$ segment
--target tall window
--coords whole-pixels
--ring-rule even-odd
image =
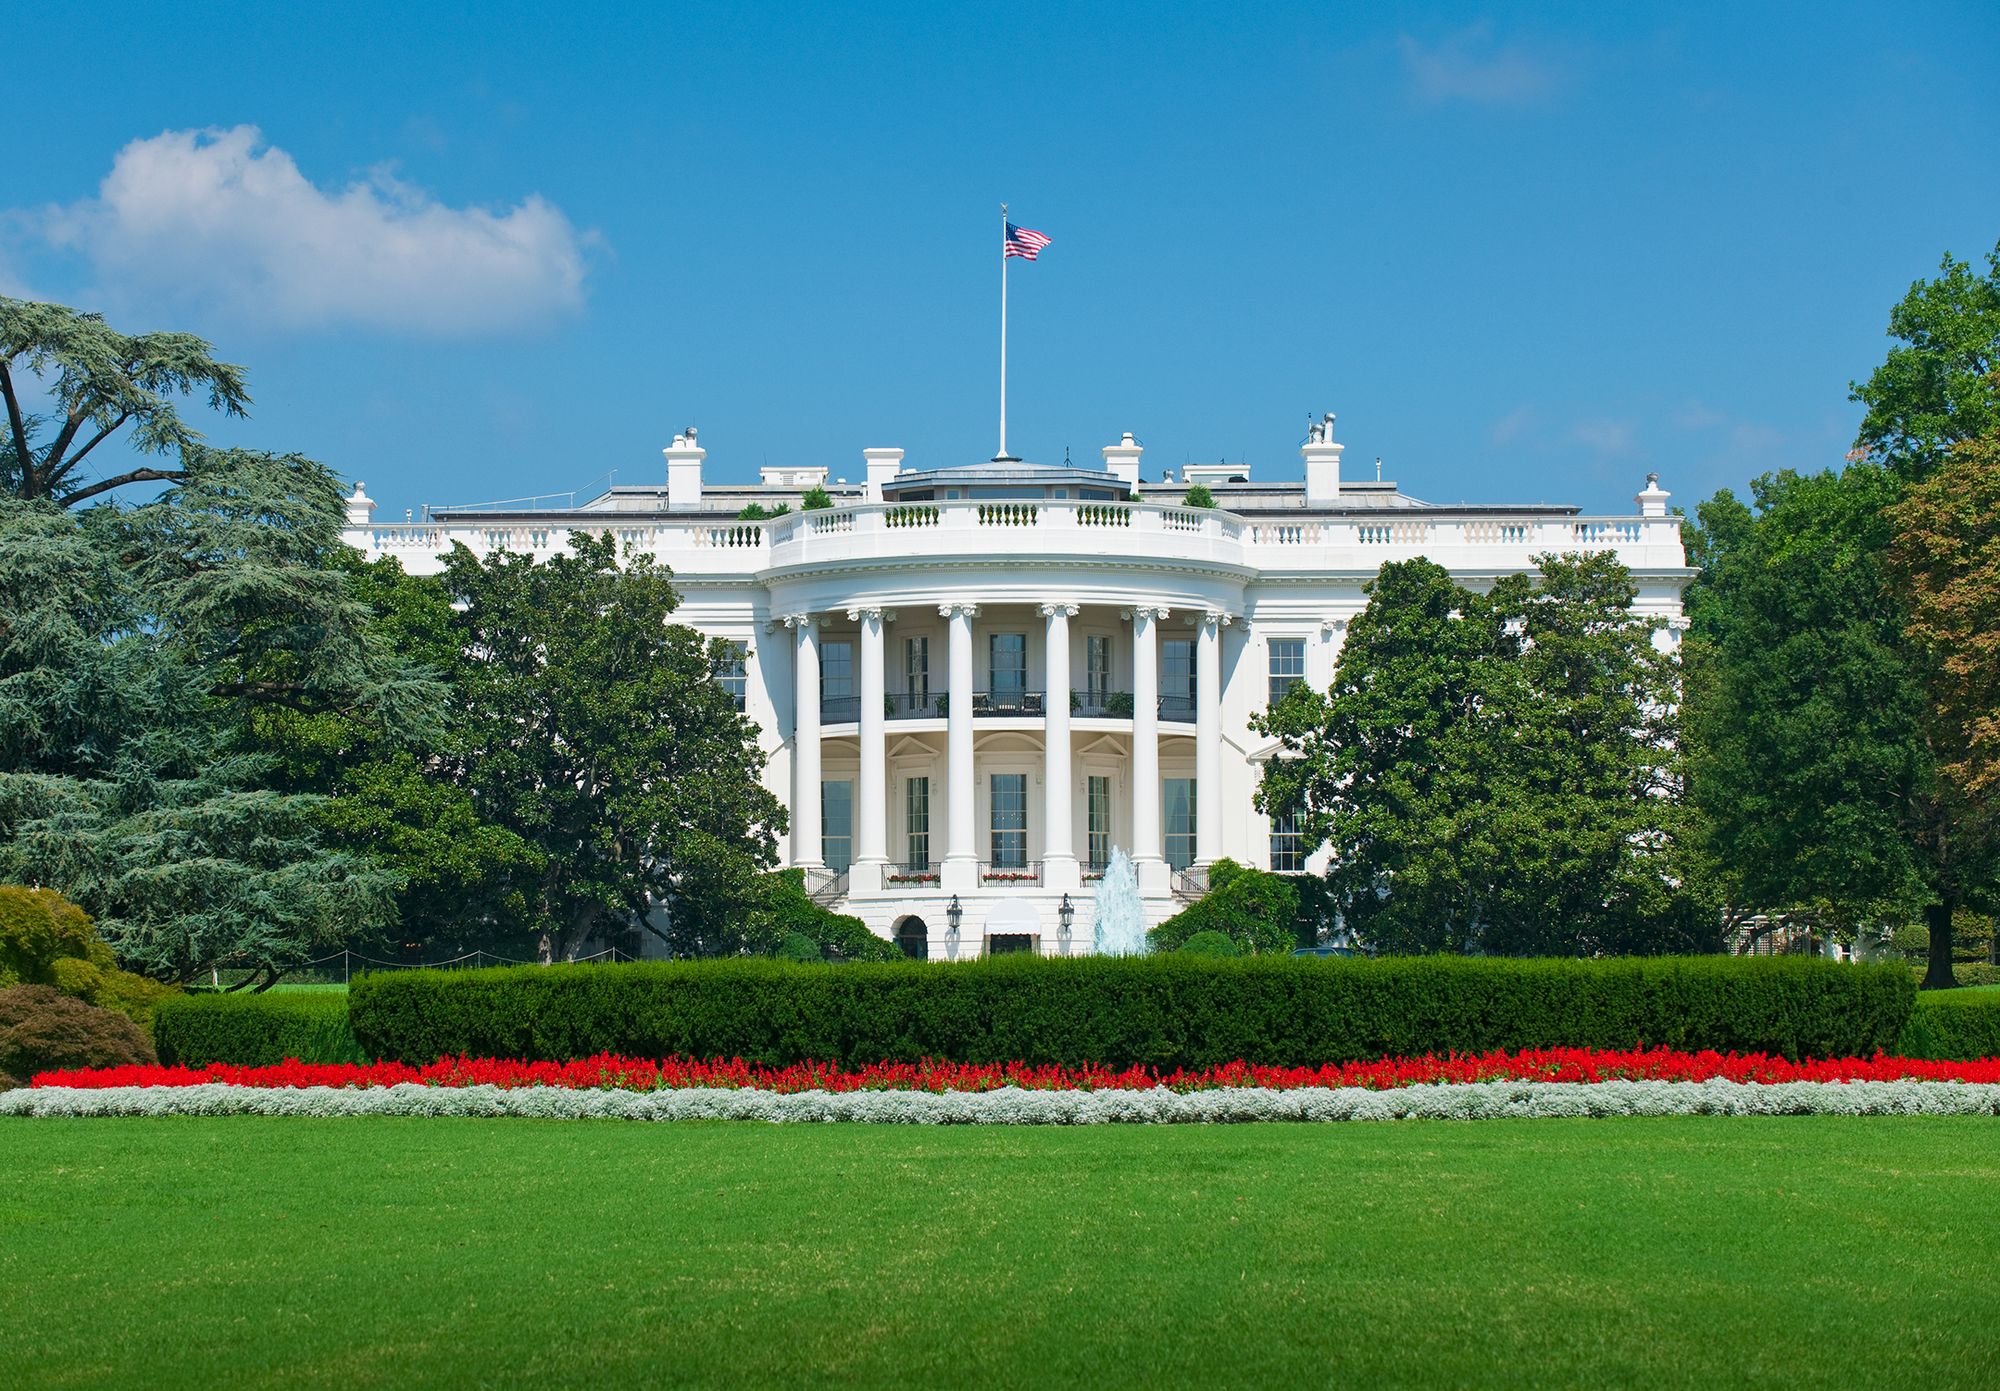
[[[1027,775],[1023,773],[993,773],[990,777],[991,864],[996,868],[1025,868],[1027,861]]]
[[[991,701],[996,707],[1019,706],[1026,692],[1027,674],[1026,635],[1019,633],[997,633],[991,635],[989,641]]]
[[[731,697],[737,710],[745,710],[747,701],[747,644],[737,641],[729,641],[724,644],[725,654],[717,661],[716,678],[718,682]]]
[[[1298,873],[1304,870],[1305,855],[1295,812],[1286,812],[1273,817],[1270,838],[1270,869],[1276,873]]]
[[[1302,682],[1305,676],[1305,644],[1303,639],[1289,638],[1273,638],[1268,645],[1268,702],[1275,707],[1291,689]]]
[[[1085,660],[1086,704],[1093,708],[1103,709],[1110,687],[1110,637],[1102,635],[1088,635],[1086,639]]]
[[[829,868],[843,872],[851,867],[853,852],[853,782],[849,780],[827,780],[822,782],[822,857]]]
[[[1176,870],[1185,869],[1193,863],[1195,855],[1196,782],[1191,778],[1169,778],[1164,780],[1165,802],[1164,810],[1165,856],[1170,866]]]
[[[1195,712],[1195,642],[1191,639],[1168,639],[1162,643],[1160,714],[1166,718],[1193,719]]]
[[[930,822],[929,809],[929,781],[927,777],[910,777],[906,781],[906,823],[907,851],[906,868],[914,872],[927,871],[930,866],[929,841]]]
[[[1111,848],[1111,778],[1104,776],[1089,776],[1087,780],[1087,852],[1089,869],[1100,872],[1108,865]]]
[[[906,639],[906,689],[908,693],[908,703],[912,711],[925,709],[929,703],[929,680],[928,639],[925,635]]]
[[[820,652],[822,718],[834,722],[858,720],[858,700],[856,696],[854,662],[854,644],[849,640],[822,641]]]

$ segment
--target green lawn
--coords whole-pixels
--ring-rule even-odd
[[[0,1122],[0,1384],[37,1386],[755,1385],[787,1380],[826,1384],[1175,1386],[1180,1384],[1627,1385],[2000,1385],[2000,1124],[1988,1119],[1691,1119],[1084,1129],[1002,1129],[246,1118]]]

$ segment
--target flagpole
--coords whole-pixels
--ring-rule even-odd
[[[1007,458],[1006,433],[1006,377],[1007,355],[1007,267],[1006,242],[1007,204],[1002,202],[1001,209],[1003,227],[1002,248],[1002,306],[1001,323],[999,449],[996,458],[1003,459]]]

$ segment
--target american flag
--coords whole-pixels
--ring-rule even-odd
[[[1040,251],[1050,243],[1051,238],[1037,231],[1018,227],[1006,222],[1005,229],[1003,258],[1017,256],[1032,260],[1036,259]]]

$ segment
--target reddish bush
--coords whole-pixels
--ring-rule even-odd
[[[123,1067],[155,1064],[153,1047],[136,1024],[124,1014],[94,1006],[51,986],[31,985],[0,990],[0,1072],[26,1077],[49,1069]]]

